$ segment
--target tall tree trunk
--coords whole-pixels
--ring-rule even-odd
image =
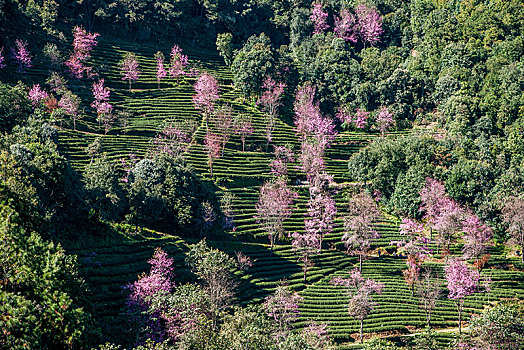
[[[362,272],[362,255],[359,255],[359,272]]]
[[[461,321],[462,307],[460,299],[457,303],[457,305],[459,316],[459,335],[461,335]]]
[[[360,342],[363,343],[363,320],[360,320]]]

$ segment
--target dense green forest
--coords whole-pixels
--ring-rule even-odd
[[[273,349],[277,350],[322,349],[521,349],[524,343],[524,2],[515,0],[358,0],[278,1],[256,0],[0,0],[0,349]]]

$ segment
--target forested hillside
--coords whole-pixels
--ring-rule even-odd
[[[521,1],[354,0],[294,1],[238,0],[31,0],[2,0],[0,10],[0,349],[269,349],[273,350],[324,349],[521,349],[524,342],[524,6]]]

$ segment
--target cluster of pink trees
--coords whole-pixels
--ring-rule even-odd
[[[81,78],[86,74],[89,78],[92,74],[92,67],[88,67],[86,64],[87,60],[91,57],[91,52],[98,42],[97,41],[98,33],[89,33],[82,27],[76,26],[73,31],[73,51],[69,58],[65,63],[69,70],[72,77]]]
[[[366,317],[368,317],[377,305],[373,300],[373,294],[380,294],[384,288],[384,284],[371,279],[366,279],[361,275],[361,271],[355,269],[350,272],[349,277],[336,277],[331,280],[330,283],[336,286],[344,287],[349,297],[348,310],[348,314],[358,320],[360,324],[360,341],[363,342],[363,322]]]
[[[360,39],[364,45],[374,45],[379,42],[380,36],[383,32],[382,23],[382,19],[377,10],[361,3],[355,10],[355,14],[352,14],[346,7],[340,10],[339,16],[334,15],[334,26],[333,31],[336,36],[350,42],[355,43]],[[323,32],[330,27],[327,23],[328,13],[323,11],[321,3],[314,3],[310,18],[314,25],[314,34],[318,34]]]
[[[164,54],[160,51],[156,52],[154,57],[156,62],[156,75],[158,87],[160,90],[160,83],[169,73],[175,80],[178,86],[180,76],[190,74],[185,71],[188,65],[188,56],[183,54],[182,50],[179,46],[175,44],[171,50],[170,57],[170,66],[167,71],[164,63],[165,59]]]
[[[431,240],[423,235],[426,227],[437,232],[436,243],[447,247],[462,233],[463,246],[462,250],[463,258],[447,257],[444,269],[449,293],[448,298],[455,301],[459,316],[459,332],[461,332],[462,310],[465,297],[481,290],[489,291],[491,287],[489,277],[481,286],[480,272],[487,259],[481,257],[487,250],[491,244],[492,231],[490,227],[484,224],[472,211],[463,208],[447,194],[444,185],[435,179],[427,178],[426,183],[420,193],[421,203],[421,209],[424,213],[425,223],[421,223],[409,218],[404,218],[400,226],[400,233],[405,237],[405,241],[393,242],[407,254],[407,269],[403,272],[406,282],[411,287],[412,295],[417,285],[417,293],[420,297],[422,306],[425,311],[428,326],[430,325],[431,313],[440,295],[440,283],[427,271],[421,280],[421,263],[432,255],[428,245]],[[477,271],[468,267],[466,260],[472,258],[476,259]]]
[[[336,118],[342,122],[342,125],[348,128],[352,126],[357,129],[363,130],[370,124],[369,120],[371,113],[360,108],[358,108],[353,112],[346,107],[339,107],[337,111]],[[386,106],[382,106],[375,114],[375,121],[373,128],[377,130],[384,136],[395,124],[394,115],[390,112]]]

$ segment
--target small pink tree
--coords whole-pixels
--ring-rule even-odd
[[[172,157],[179,157],[186,151],[189,146],[191,142],[191,138],[190,133],[186,132],[187,127],[173,123],[167,123],[162,129],[155,137],[153,141],[153,144],[159,153],[164,153]]]
[[[333,225],[337,210],[335,201],[330,196],[326,188],[323,188],[317,185],[310,187],[310,198],[308,202],[308,215],[305,220],[305,228],[307,233],[317,236],[319,240],[319,251],[321,253],[323,238],[333,231]]]
[[[465,213],[464,209],[460,207],[460,205],[451,198],[448,197],[441,201],[440,215],[437,218],[433,228],[437,231],[438,237],[438,244],[443,245],[447,249],[455,237],[457,233],[461,231]]]
[[[297,198],[297,193],[293,192],[287,185],[285,181],[281,179],[267,182],[261,187],[258,203],[256,205],[256,213],[255,217],[258,223],[261,225],[261,229],[267,233],[271,245],[270,256],[271,256],[275,242],[284,235],[284,231],[283,223],[285,219],[289,218],[292,212],[292,205],[295,198]]]
[[[358,320],[360,324],[360,341],[363,342],[363,322],[365,318],[371,314],[377,304],[373,301],[372,297],[375,293],[380,294],[384,288],[384,284],[371,279],[364,279],[359,270],[355,269],[350,272],[350,276],[348,278],[340,277],[335,277],[329,282],[334,285],[344,287],[350,298],[348,305],[348,314]]]
[[[463,225],[463,229],[464,233],[463,237],[464,245],[462,251],[466,258],[474,258],[478,261],[476,265],[480,268],[479,260],[481,255],[485,253],[489,247],[492,236],[492,232],[491,228],[481,222],[477,216],[473,214],[469,214],[464,220]]]
[[[298,319],[299,315],[299,305],[303,298],[299,296],[296,292],[292,292],[286,285],[279,285],[276,289],[274,293],[266,298],[263,307],[269,317],[273,319],[277,325],[278,331],[278,336],[285,336],[285,335],[291,326],[292,322]]]
[[[340,13],[340,17],[335,16],[335,23],[334,32],[337,37],[353,43],[356,43],[358,39],[358,30],[355,16],[350,12],[346,9],[341,9]]]
[[[83,27],[75,26],[73,32],[73,51],[70,57],[65,63],[73,77],[82,78],[85,72],[90,77],[92,68],[86,66],[86,62],[91,56],[91,52],[98,42],[97,41],[98,33],[88,33]]]
[[[113,107],[109,102],[110,90],[105,85],[104,79],[100,79],[98,82],[94,82],[92,86],[92,91],[94,99],[92,103],[91,102],[91,107],[95,109],[97,114],[97,120],[100,126],[103,121],[104,125],[105,133],[111,128],[111,123],[113,119],[111,115]]]
[[[235,130],[233,111],[232,107],[229,105],[224,105],[217,109],[214,114],[212,120],[212,128],[215,133],[220,136],[221,142],[221,156],[223,156],[225,148]]]
[[[395,121],[393,117],[393,114],[388,110],[386,106],[382,106],[378,113],[377,112],[376,121],[376,127],[380,132],[383,137],[395,123]]]
[[[301,234],[301,233],[294,232],[291,236],[292,240],[291,244],[293,250],[299,257],[303,264],[303,282],[306,283],[308,267],[312,265],[310,258],[311,256],[319,252],[320,246],[319,236],[311,231],[306,230],[306,232]]]
[[[262,95],[259,99],[257,103],[262,106],[265,113],[265,117],[264,121],[265,125],[265,131],[267,142],[267,147],[269,147],[269,143],[271,142],[273,133],[276,123],[278,113],[278,109],[281,104],[281,99],[285,86],[282,82],[277,84],[271,77],[267,77],[264,82],[262,87],[264,91]]]
[[[0,47],[0,69],[6,67],[5,62],[4,51],[4,47]]]
[[[349,202],[348,209],[348,213],[344,220],[344,226],[345,232],[342,239],[349,253],[354,254],[359,256],[359,271],[362,271],[362,260],[367,254],[371,246],[372,241],[381,237],[376,230],[374,222],[379,218],[379,211],[376,203],[369,195],[364,192],[360,192],[352,197]]]
[[[295,161],[294,154],[290,146],[275,146],[274,151],[275,159],[270,162],[269,166],[271,170],[271,174],[272,174],[278,178],[283,178],[287,176],[288,170],[288,164]]]
[[[178,86],[178,80],[180,76],[185,74],[185,69],[188,64],[188,59],[187,55],[182,54],[182,49],[178,45],[174,45],[171,51],[171,65],[169,69],[169,72],[172,77],[176,79],[177,84]]]
[[[382,19],[379,14],[375,9],[367,7],[365,4],[361,4],[356,8],[356,12],[359,30],[360,37],[364,44],[368,44],[373,45],[380,41],[380,36],[383,32],[382,25]]]
[[[508,226],[508,231],[511,237],[510,243],[511,241],[519,245],[521,250],[521,258],[524,263],[524,200],[520,198],[516,197],[510,197],[506,202],[502,210],[502,214],[503,220]]]
[[[211,114],[214,110],[215,104],[219,97],[219,86],[217,80],[211,75],[207,73],[203,73],[197,80],[194,87],[196,93],[193,97],[193,103],[196,109],[201,111],[203,113],[203,117],[206,127],[206,131],[208,128],[208,120]]]
[[[40,84],[35,84],[37,85],[33,85],[28,94],[29,99],[32,103],[33,107],[35,107],[39,106],[49,98],[49,95],[45,90],[41,89]]]
[[[301,148],[301,152],[299,156],[299,160],[301,169],[306,175],[306,177],[309,182],[313,182],[316,176],[321,173],[325,171],[324,153],[322,147],[317,143],[307,142],[303,142]]]
[[[444,268],[449,293],[448,298],[455,301],[459,315],[459,334],[461,334],[461,326],[463,303],[465,297],[474,294],[477,290],[479,278],[479,275],[477,271],[469,269],[465,262],[457,259],[450,259]]]
[[[81,101],[78,96],[68,91],[61,98],[58,103],[58,106],[63,110],[65,114],[69,115],[73,121],[74,130],[76,130],[76,122],[82,118],[83,114],[79,110],[80,105]]]
[[[156,75],[157,79],[158,89],[160,89],[160,83],[162,79],[166,77],[167,73],[164,66],[164,61],[165,59],[163,54],[161,51],[157,51],[159,52],[156,52],[154,57],[156,61]]]
[[[368,118],[370,113],[362,109],[358,108],[355,113],[353,121],[355,125],[355,127],[359,129],[363,129],[366,127]]]
[[[127,298],[126,305],[128,309],[131,313],[145,313],[152,305],[155,296],[160,292],[171,293],[175,288],[173,268],[173,259],[169,257],[161,248],[157,248],[152,258],[148,262],[151,266],[150,272],[140,277],[136,282],[124,286],[130,293]],[[162,341],[166,335],[166,331],[162,325],[163,315],[162,311],[154,306],[151,315],[144,320],[149,331],[147,338],[155,340]]]
[[[430,270],[426,270],[422,277],[417,282],[417,286],[416,290],[420,300],[420,307],[424,310],[426,318],[427,323],[427,327],[430,327],[431,317],[433,311],[440,297],[441,293],[441,287],[439,278],[433,275]]]
[[[28,46],[27,42],[20,39],[15,39],[15,47],[12,52],[12,56],[18,65],[17,72],[22,73],[28,68],[32,67],[32,59],[29,51],[27,47]]]
[[[234,123],[235,127],[235,134],[240,136],[242,144],[242,151],[245,152],[245,143],[247,136],[253,135],[254,129],[252,123],[252,119],[249,115],[244,113],[241,113],[236,116]]]
[[[315,3],[314,5],[313,3],[312,13],[310,17],[311,21],[314,23],[314,34],[318,34],[323,32],[324,31],[329,28],[329,26],[326,22],[328,15],[327,13],[322,10],[322,4],[320,3]]]
[[[221,136],[214,133],[210,131],[208,131],[205,136],[204,141],[204,149],[208,159],[208,165],[210,172],[210,176],[213,177],[213,165],[215,161],[220,158],[221,154],[221,149],[222,141]]]
[[[131,91],[131,83],[137,81],[140,75],[139,64],[137,58],[135,54],[130,52],[126,52],[124,59],[120,62],[120,68],[122,76],[122,80],[127,80],[129,85],[129,91]]]

